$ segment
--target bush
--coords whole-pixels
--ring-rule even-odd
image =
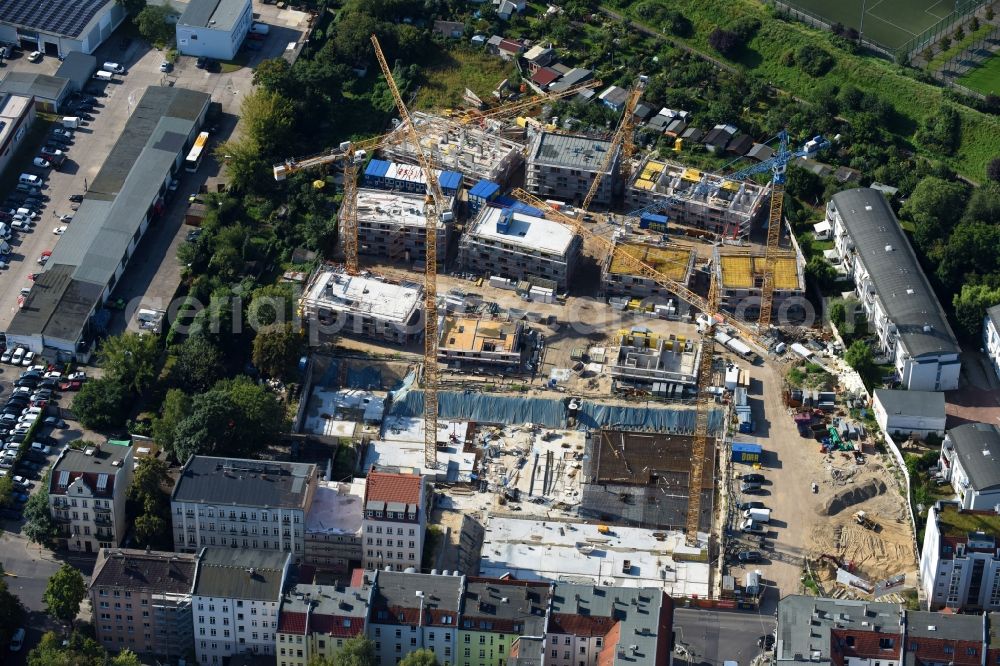
[[[815,77],[819,77],[825,74],[832,68],[835,63],[834,59],[828,52],[821,48],[811,44],[806,44],[801,46],[795,56],[795,61],[802,70],[811,76]]]
[[[717,51],[728,58],[741,48],[743,43],[739,36],[734,32],[716,27],[710,34],[708,38],[708,43]]]
[[[1000,157],[995,158],[988,164],[986,174],[989,179],[995,182],[1000,182]]]

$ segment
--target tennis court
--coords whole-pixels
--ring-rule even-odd
[[[983,94],[1000,94],[1000,54],[995,54],[982,65],[971,70],[966,74],[957,80],[959,84],[968,88],[979,92]]]
[[[849,28],[862,29],[861,20],[862,10],[864,6],[863,34],[865,39],[891,49],[900,47],[945,19],[956,7],[955,0],[781,0],[792,7],[797,8],[833,23],[840,23]]]

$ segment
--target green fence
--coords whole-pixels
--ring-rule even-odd
[[[990,2],[982,0],[956,0],[954,10],[935,24],[895,50],[894,57],[897,62],[904,63],[915,53],[936,42],[944,36],[949,34],[970,15]]]

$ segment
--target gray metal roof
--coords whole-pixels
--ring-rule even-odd
[[[0,83],[0,92],[16,94],[24,96],[33,96],[47,101],[60,102],[69,92],[70,83],[69,79],[50,75],[25,72],[9,72]]]
[[[578,169],[594,172],[600,168],[612,144],[606,140],[583,136],[540,132],[532,143],[529,161],[549,166]],[[619,149],[616,149],[616,155],[609,167],[613,169]]]
[[[953,445],[962,467],[968,475],[972,487],[976,492],[1000,487],[1000,426],[984,423],[969,423],[950,429],[946,435]]]
[[[482,622],[487,621],[493,623],[495,629],[503,633],[514,631],[510,625],[515,624],[520,626],[518,633],[522,635],[542,635],[545,631],[545,622],[550,594],[550,584],[537,581],[505,581],[478,578],[469,580],[463,593],[462,627],[472,629],[482,626]]]
[[[291,557],[289,553],[233,548],[208,548],[203,551],[194,589],[194,595],[206,597],[280,602],[284,581],[284,574]]]
[[[908,353],[913,357],[928,355],[959,353],[960,349],[948,321],[917,260],[915,254],[889,205],[881,193],[869,188],[857,188],[836,193],[831,200],[838,212],[889,318],[896,326],[899,339]]]
[[[994,327],[1000,333],[1000,304],[988,308],[986,312],[986,316],[991,320]]]
[[[210,27],[215,30],[227,31],[231,29],[244,10],[248,0],[190,0],[178,23],[182,25],[198,27]]]
[[[316,466],[312,464],[236,459],[205,456],[192,456],[187,461],[173,491],[172,500],[177,501],[269,508],[306,509],[309,485],[316,483]]]
[[[984,633],[984,615],[974,615],[946,614],[937,612],[915,611],[906,611],[907,638],[933,638],[976,641],[981,641]]]
[[[38,0],[4,0],[0,5],[0,23],[75,38],[79,36],[90,21],[106,6],[114,0],[47,0],[43,2]]]
[[[776,655],[778,661],[798,661],[818,663],[830,663],[831,629],[841,627],[852,632],[871,631],[876,625],[883,634],[900,634],[901,609],[898,604],[822,598],[802,595],[791,595],[781,599],[778,608]]]
[[[367,617],[368,612],[367,593],[360,588],[331,585],[315,585],[298,583],[291,588],[283,595],[281,612],[295,612],[344,617]]]
[[[888,415],[908,415],[921,416],[945,419],[945,398],[942,392],[875,389],[874,398],[879,401]]]
[[[75,449],[67,449],[64,454],[57,459],[52,469],[52,478],[56,478],[58,472],[63,471],[86,473],[106,473],[114,475],[120,467],[114,463],[120,463],[125,460],[131,450],[131,446],[113,445],[108,444],[100,447],[89,447],[85,450]],[[87,455],[86,451],[91,451],[91,455]]]
[[[437,616],[442,611],[455,612],[452,621],[457,627],[457,613],[460,607],[464,577],[417,573],[409,573],[390,571],[377,571],[376,583],[372,599],[372,606],[375,611],[397,608],[402,609],[419,609],[421,605],[417,592],[423,592],[425,610],[438,611]],[[395,622],[396,618],[383,618],[381,622],[376,616],[371,622],[383,623],[388,619]]]
[[[621,623],[619,648],[635,646],[636,650],[630,650],[623,656],[621,650],[616,650],[613,664],[636,663],[648,664],[661,663],[656,661],[658,644],[662,641],[669,645],[671,626],[667,627],[668,636],[660,636],[659,618],[666,595],[661,589],[645,588],[623,588],[565,583],[557,583],[552,596],[551,613],[571,617],[584,621],[588,618],[610,618]],[[562,629],[551,626],[553,622],[574,623],[572,618],[553,618],[550,622],[549,633],[561,633]]]
[[[65,55],[62,62],[56,72],[54,76],[70,80],[74,84],[77,89],[82,89],[86,85],[97,68],[98,62],[96,57],[79,51],[71,51]]]
[[[561,79],[550,86],[550,91],[559,91],[567,89],[593,78],[593,71],[588,69],[578,68],[572,68],[569,72],[565,73]]]

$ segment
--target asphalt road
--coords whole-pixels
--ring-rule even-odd
[[[677,608],[674,617],[675,646],[674,663],[680,666],[722,666],[723,662],[729,660],[737,661],[742,666],[748,666],[753,658],[761,653],[756,643],[761,635],[772,633],[775,627],[773,612],[723,611]],[[676,646],[682,646],[684,650],[678,650]],[[685,649],[688,655],[682,656]]]

